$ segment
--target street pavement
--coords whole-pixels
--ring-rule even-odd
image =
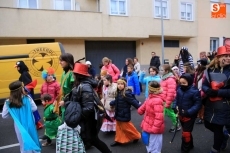
[[[15,132],[13,122],[11,118],[3,120],[0,116],[0,153],[19,153],[19,146]],[[195,124],[193,132],[194,144],[194,149],[189,153],[208,153],[213,143],[213,135],[210,131],[205,128],[203,124],[199,125]],[[171,126],[171,122],[168,117],[165,117],[165,122],[166,126],[165,131],[163,137],[163,144],[162,153],[180,153],[181,135],[181,131],[178,131],[174,140],[171,144],[169,143],[173,137],[173,133],[168,132]],[[120,146],[110,147],[113,153],[147,153],[146,149],[141,140],[137,144],[130,143]],[[132,112],[132,121],[138,130],[141,132],[140,124],[143,116],[138,115],[135,109],[133,107]],[[114,140],[115,134],[107,134],[100,132],[99,137],[109,146]],[[48,147],[42,147],[42,153],[55,153],[55,140],[53,140],[53,145]],[[87,153],[101,153],[95,148],[93,147],[87,150]],[[43,106],[40,104],[38,104],[38,108],[41,115],[43,114]],[[137,97],[141,102],[145,101],[143,92],[142,95]],[[38,131],[39,136],[44,135],[44,128]],[[220,153],[230,153],[230,144],[226,150]],[[0,112],[2,111],[2,107],[0,107]]]

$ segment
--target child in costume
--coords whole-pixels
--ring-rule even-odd
[[[43,106],[44,106],[44,117],[45,131],[45,135],[41,138],[44,140],[46,140],[46,142],[41,144],[43,145],[41,146],[50,146],[52,142],[52,139],[56,138],[58,128],[61,124],[62,122],[58,114],[54,113],[54,107],[52,99],[52,96],[49,94],[43,94],[41,98]]]
[[[129,64],[127,67],[127,75],[126,73],[127,87],[128,87],[132,89],[132,94],[135,98],[135,95],[140,95],[140,86],[138,76],[134,70],[134,68],[132,64]]]
[[[117,94],[115,98],[115,100],[110,102],[110,106],[115,107],[116,130],[115,142],[110,145],[112,147],[133,141],[136,144],[141,137],[141,135],[140,134],[134,126],[132,122],[130,121],[131,119],[131,110],[130,112],[131,105],[138,109],[140,105],[139,106],[139,101],[134,98],[132,94],[132,90],[128,89],[126,86],[126,81],[124,78],[120,78],[117,82]]]
[[[145,114],[142,122],[141,125],[142,131],[143,129],[142,136],[142,138],[145,133],[148,135],[148,142],[144,145],[146,145],[147,151],[149,153],[160,153],[162,148],[163,138],[164,126],[165,128],[164,121],[164,109],[163,102],[164,102],[163,98],[161,94],[162,90],[159,83],[155,81],[151,81],[148,85],[149,92],[149,96],[143,104],[138,110],[138,113],[141,115]]]
[[[116,131],[116,123],[114,118],[115,112],[114,107],[112,107],[110,106],[110,102],[114,100],[116,95],[117,88],[117,84],[116,83],[112,83],[112,76],[110,75],[106,75],[103,80],[104,84],[103,86],[102,97],[101,101],[105,108],[107,113],[113,121],[113,122],[110,121],[106,119],[103,120],[103,125],[102,123],[101,131],[105,132],[109,132]]]
[[[50,94],[52,98],[51,102],[54,102],[56,100],[60,93],[60,86],[58,82],[56,81],[55,76],[55,70],[52,67],[48,68],[49,69],[43,71],[42,74],[42,78],[46,81],[42,84],[40,92],[41,93],[41,97],[45,94]]]
[[[190,150],[194,147],[193,144],[193,139],[192,134],[193,128],[197,115],[198,112],[201,107],[201,98],[200,91],[194,86],[193,85],[193,79],[191,75],[187,73],[184,73],[180,78],[180,86],[177,91],[176,101],[176,105],[178,108],[179,114],[179,118],[181,123],[182,129],[182,137],[181,152],[184,153],[189,153]]]
[[[16,63],[15,68],[17,68],[18,72],[21,74],[19,78],[19,82],[20,80],[24,85],[24,89],[27,94],[33,99],[34,99],[34,89],[37,84],[37,81],[36,80],[32,81],[32,78],[30,74],[29,75],[29,70],[25,63],[23,61],[19,61],[17,62]],[[41,118],[39,113],[37,110],[33,112],[35,120],[35,123],[37,127],[37,129],[41,129],[43,126],[41,122],[39,121]]]
[[[176,89],[177,87],[176,78],[173,74],[171,68],[169,64],[165,64],[161,67],[161,71],[162,77],[161,86],[163,89],[164,100],[165,102],[164,107],[165,107],[164,111],[165,115],[167,115],[171,120],[173,125],[170,129],[169,132],[174,132],[176,130],[181,130],[181,127],[178,125],[176,125],[176,115],[173,110],[171,105],[175,99],[176,95]]]
[[[14,81],[16,82],[12,82],[9,86],[10,91],[10,95],[9,99],[6,100],[4,105],[3,107],[2,116],[3,118],[12,117],[14,121],[14,125],[16,134],[20,145],[20,153],[40,153],[41,151],[39,140],[37,132],[35,125],[35,121],[33,116],[33,112],[37,110],[37,107],[33,100],[30,96],[27,96],[25,92],[21,81]]]
[[[157,68],[153,66],[150,66],[148,70],[150,75],[146,77],[145,76],[145,72],[143,72],[140,74],[139,83],[140,81],[143,85],[144,83],[146,87],[145,90],[145,98],[147,99],[149,95],[148,90],[149,92],[148,85],[150,81],[157,81],[158,83],[162,80],[161,79],[158,75],[158,71],[159,72]]]

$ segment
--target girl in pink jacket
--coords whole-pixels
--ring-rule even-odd
[[[162,90],[159,83],[155,81],[151,81],[148,86],[149,91],[149,95],[145,102],[143,104],[138,110],[139,115],[145,114],[142,122],[141,125],[142,131],[143,129],[142,136],[143,142],[145,143],[147,150],[148,153],[160,153],[162,148],[163,137],[164,127],[164,108],[163,104],[164,100],[163,99]],[[148,142],[145,141],[145,135]]]
[[[53,97],[52,98],[51,102],[54,102],[59,94],[60,92],[60,84],[56,81],[55,76],[55,71],[54,69],[50,67],[51,68],[47,68],[49,69],[43,71],[42,73],[42,77],[45,81],[42,85],[40,92],[41,92],[41,97],[44,94],[49,94]]]
[[[105,70],[108,72],[106,73],[112,76],[112,78],[113,82],[116,83],[119,78],[120,74],[120,70],[113,64],[111,62],[109,58],[105,57],[102,59],[103,66],[104,65],[101,70]]]
[[[171,68],[169,64],[165,64],[161,67],[161,71],[162,77],[161,86],[163,89],[164,103],[165,101],[164,107],[165,107],[164,111],[165,115],[167,115],[171,120],[173,125],[170,129],[169,132],[174,132],[175,130],[179,130],[182,128],[178,125],[176,125],[176,113],[175,115],[174,111],[171,106],[172,102],[175,100],[176,94],[177,83],[176,82],[176,78],[173,74]]]

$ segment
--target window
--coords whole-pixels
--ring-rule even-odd
[[[37,9],[38,7],[38,5],[37,0],[19,0],[18,3],[18,7],[21,8],[28,8]]]
[[[228,12],[226,13],[230,13],[230,0],[225,0],[226,5],[227,9],[226,11]]]
[[[154,11],[155,9],[154,14],[155,18],[161,18],[161,0],[155,0],[154,5]],[[163,14],[163,18],[169,19],[167,18],[169,18],[168,11],[169,13],[168,8],[168,0],[162,0],[162,4]]]
[[[179,40],[164,40],[164,47],[171,47],[175,48],[176,46],[176,48],[179,47]]]
[[[219,2],[219,0],[209,0],[212,2]]]
[[[74,9],[72,5],[72,0],[54,0],[54,5],[56,10],[73,10]]]
[[[180,16],[181,20],[183,20],[192,21],[193,19],[193,5],[190,3],[188,3],[182,2],[181,5],[180,11],[181,9],[180,13],[181,12]]]
[[[210,51],[212,51],[217,50],[217,49],[219,46],[219,38],[217,38],[211,37],[210,40]]]
[[[110,14],[113,15],[127,15],[127,0],[110,0]]]

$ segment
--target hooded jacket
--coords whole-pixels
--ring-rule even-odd
[[[149,96],[143,104],[138,108],[138,112],[140,115],[145,114],[142,122],[141,125],[142,130],[147,132],[151,134],[162,134],[164,131],[165,124],[164,123],[164,112],[163,99],[161,94],[150,94]]]
[[[29,73],[29,69],[28,68],[23,61],[19,61],[15,64],[17,64],[17,68],[18,67],[21,69],[17,71],[21,74],[19,78],[19,81],[23,82],[24,86],[25,86],[31,82],[32,82],[32,79],[30,74]]]
[[[179,78],[183,78],[188,81],[188,86],[186,89],[182,89],[182,87],[179,87],[177,91],[176,101],[176,105],[178,106],[179,111],[179,115],[181,115],[182,113],[182,109],[187,113],[182,115],[184,115],[186,117],[192,118],[196,118],[197,114],[200,109],[202,104],[201,99],[200,91],[194,86],[193,85],[193,80],[191,75],[187,73],[185,73]]]
[[[176,86],[177,88],[176,80],[175,76],[171,73],[170,75],[169,73],[165,75],[166,77],[163,76],[162,78],[161,85],[162,89],[163,87],[163,93],[166,104],[166,107],[169,107],[174,100],[176,96]]]

